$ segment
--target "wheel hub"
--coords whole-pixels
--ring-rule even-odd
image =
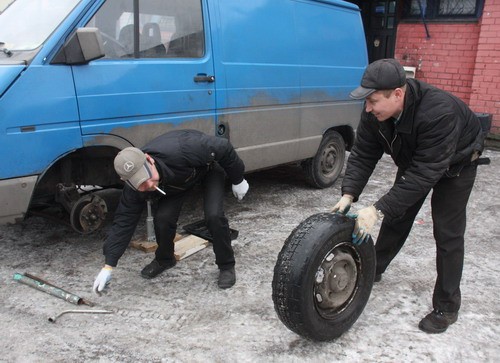
[[[337,151],[334,145],[329,145],[324,151],[321,166],[322,164],[322,171],[324,174],[328,174],[332,172],[335,168],[336,167],[336,163]]]
[[[335,266],[332,277],[330,280],[330,287],[333,292],[342,292],[348,286],[349,282],[349,277],[347,272],[345,271],[344,266]]]
[[[105,201],[97,195],[94,194],[85,196],[79,199],[73,206],[70,217],[70,222],[73,228],[78,232],[83,234],[90,233],[100,228],[105,220],[107,212],[107,205]]]
[[[344,246],[344,248],[336,248],[328,253],[318,268],[315,281],[314,292],[316,305],[320,314],[330,316],[342,310],[348,303],[351,299],[356,289],[357,277],[358,277],[357,264],[352,254],[353,250]]]

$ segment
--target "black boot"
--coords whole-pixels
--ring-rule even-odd
[[[220,271],[220,272],[218,280],[218,284],[219,288],[224,289],[230,288],[231,287],[235,284],[236,280],[235,270],[234,267],[230,267],[232,268],[221,270]]]
[[[176,264],[176,259],[168,260],[167,261],[160,264],[155,258],[151,263],[144,267],[144,268],[141,272],[141,276],[148,279],[151,279],[155,277],[167,269],[169,269],[175,266]]]
[[[440,333],[445,331],[449,326],[457,321],[458,317],[458,312],[443,312],[434,310],[421,320],[419,324],[419,329],[427,333]]]

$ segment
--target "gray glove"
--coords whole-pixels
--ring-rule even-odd
[[[333,207],[332,211],[333,213],[337,212],[345,215],[349,210],[353,201],[354,197],[353,196],[348,194],[344,194],[338,203]]]
[[[373,205],[362,209],[358,212],[352,237],[353,238],[352,242],[355,244],[360,244],[366,242],[368,239],[374,226],[378,219],[378,214],[376,209]]]
[[[93,291],[97,294],[101,293],[109,283],[111,279],[112,275],[112,267],[108,266],[104,266],[101,270],[95,280],[93,287]]]

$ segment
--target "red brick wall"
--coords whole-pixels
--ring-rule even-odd
[[[491,132],[500,135],[500,36],[500,0],[488,0],[485,5],[483,15],[478,23],[427,23],[430,36],[428,40],[423,23],[402,23],[398,25],[396,42],[395,57],[404,65],[417,67],[416,77],[422,80],[446,90],[456,95],[466,102],[474,112],[489,113],[493,115],[493,119]]]
[[[424,25],[420,23],[413,23],[409,24],[399,24],[397,31],[395,57],[404,65],[417,67],[416,77],[424,81],[446,90],[458,96],[467,103],[469,103],[473,83],[474,71],[480,27],[475,23],[448,24],[444,23],[431,23],[427,24],[431,38],[427,39]]]
[[[492,128],[490,132],[500,136],[500,36],[500,0],[486,0],[484,8],[483,15],[481,19],[481,30],[479,35],[478,48],[470,101],[469,105],[475,111],[488,113],[493,115]]]

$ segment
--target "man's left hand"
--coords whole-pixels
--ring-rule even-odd
[[[245,196],[249,189],[249,185],[247,181],[244,178],[243,181],[241,183],[234,185],[233,183],[232,188],[233,194],[238,200],[242,200],[244,196]]]
[[[362,209],[358,212],[352,237],[352,242],[355,244],[360,244],[366,242],[368,239],[374,226],[378,219],[377,209],[372,205],[372,206]]]

